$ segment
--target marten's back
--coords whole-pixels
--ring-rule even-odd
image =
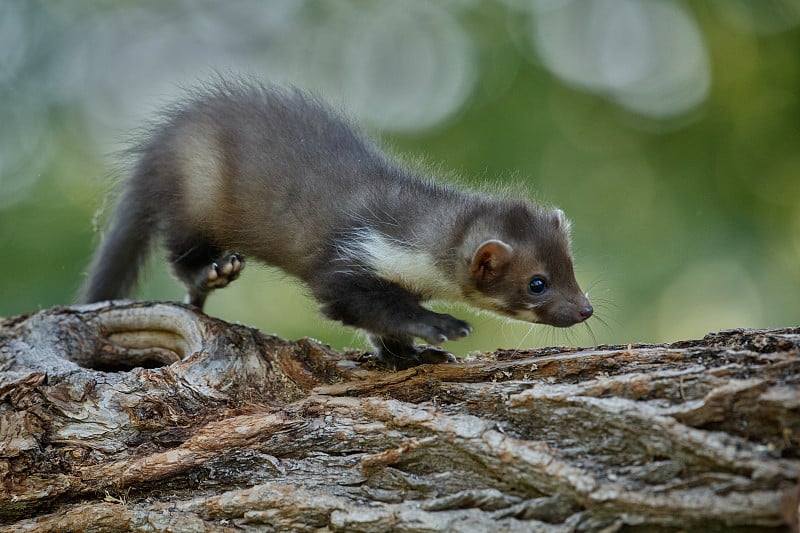
[[[429,188],[428,184],[409,176],[385,158],[380,150],[345,118],[309,94],[299,90],[242,83],[222,82],[193,93],[190,99],[168,110],[161,121],[152,127],[153,134],[134,150],[141,161],[135,177],[153,207],[158,209],[163,232],[170,233],[189,227],[206,235],[225,249],[234,249],[281,266],[294,273],[332,231],[352,226],[352,218],[372,212],[385,212],[392,198],[415,197],[408,189]],[[408,201],[398,212],[408,213]]]

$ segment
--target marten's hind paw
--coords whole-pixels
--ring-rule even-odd
[[[209,292],[215,289],[224,287],[237,278],[244,267],[244,257],[237,253],[233,253],[218,260],[183,278],[187,288],[186,303],[193,305],[201,309]]]
[[[227,286],[231,282],[238,278],[240,273],[244,268],[244,257],[237,253],[233,253],[224,257],[205,268],[200,280],[199,279],[198,288],[207,291]]]
[[[417,348],[416,360],[422,364],[430,364],[453,363],[457,362],[458,360],[454,355],[436,346],[421,346]]]
[[[432,364],[453,363],[458,361],[454,355],[436,346],[417,346],[409,345],[406,350],[398,350],[399,346],[394,346],[395,353],[391,352],[384,347],[377,349],[377,358],[390,368],[396,370],[404,370],[418,365],[427,364]]]

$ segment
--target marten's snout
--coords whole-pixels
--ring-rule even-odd
[[[581,293],[576,303],[573,299],[573,309],[574,323],[579,323],[585,321],[593,315],[593,307],[587,297]]]
[[[594,311],[592,305],[586,297],[581,294],[577,298],[556,300],[542,309],[537,310],[540,322],[557,327],[569,327],[575,324],[583,322],[592,316]]]

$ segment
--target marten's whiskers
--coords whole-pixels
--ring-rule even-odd
[[[534,330],[536,324],[530,324],[530,325],[526,333],[522,337],[520,341],[512,352],[511,354],[511,358],[515,357],[524,343],[525,343],[527,339]]]

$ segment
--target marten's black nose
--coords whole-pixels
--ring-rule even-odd
[[[583,307],[579,312],[580,317],[584,320],[585,320],[592,316],[593,312],[593,307],[590,305],[586,305],[588,306]]]

